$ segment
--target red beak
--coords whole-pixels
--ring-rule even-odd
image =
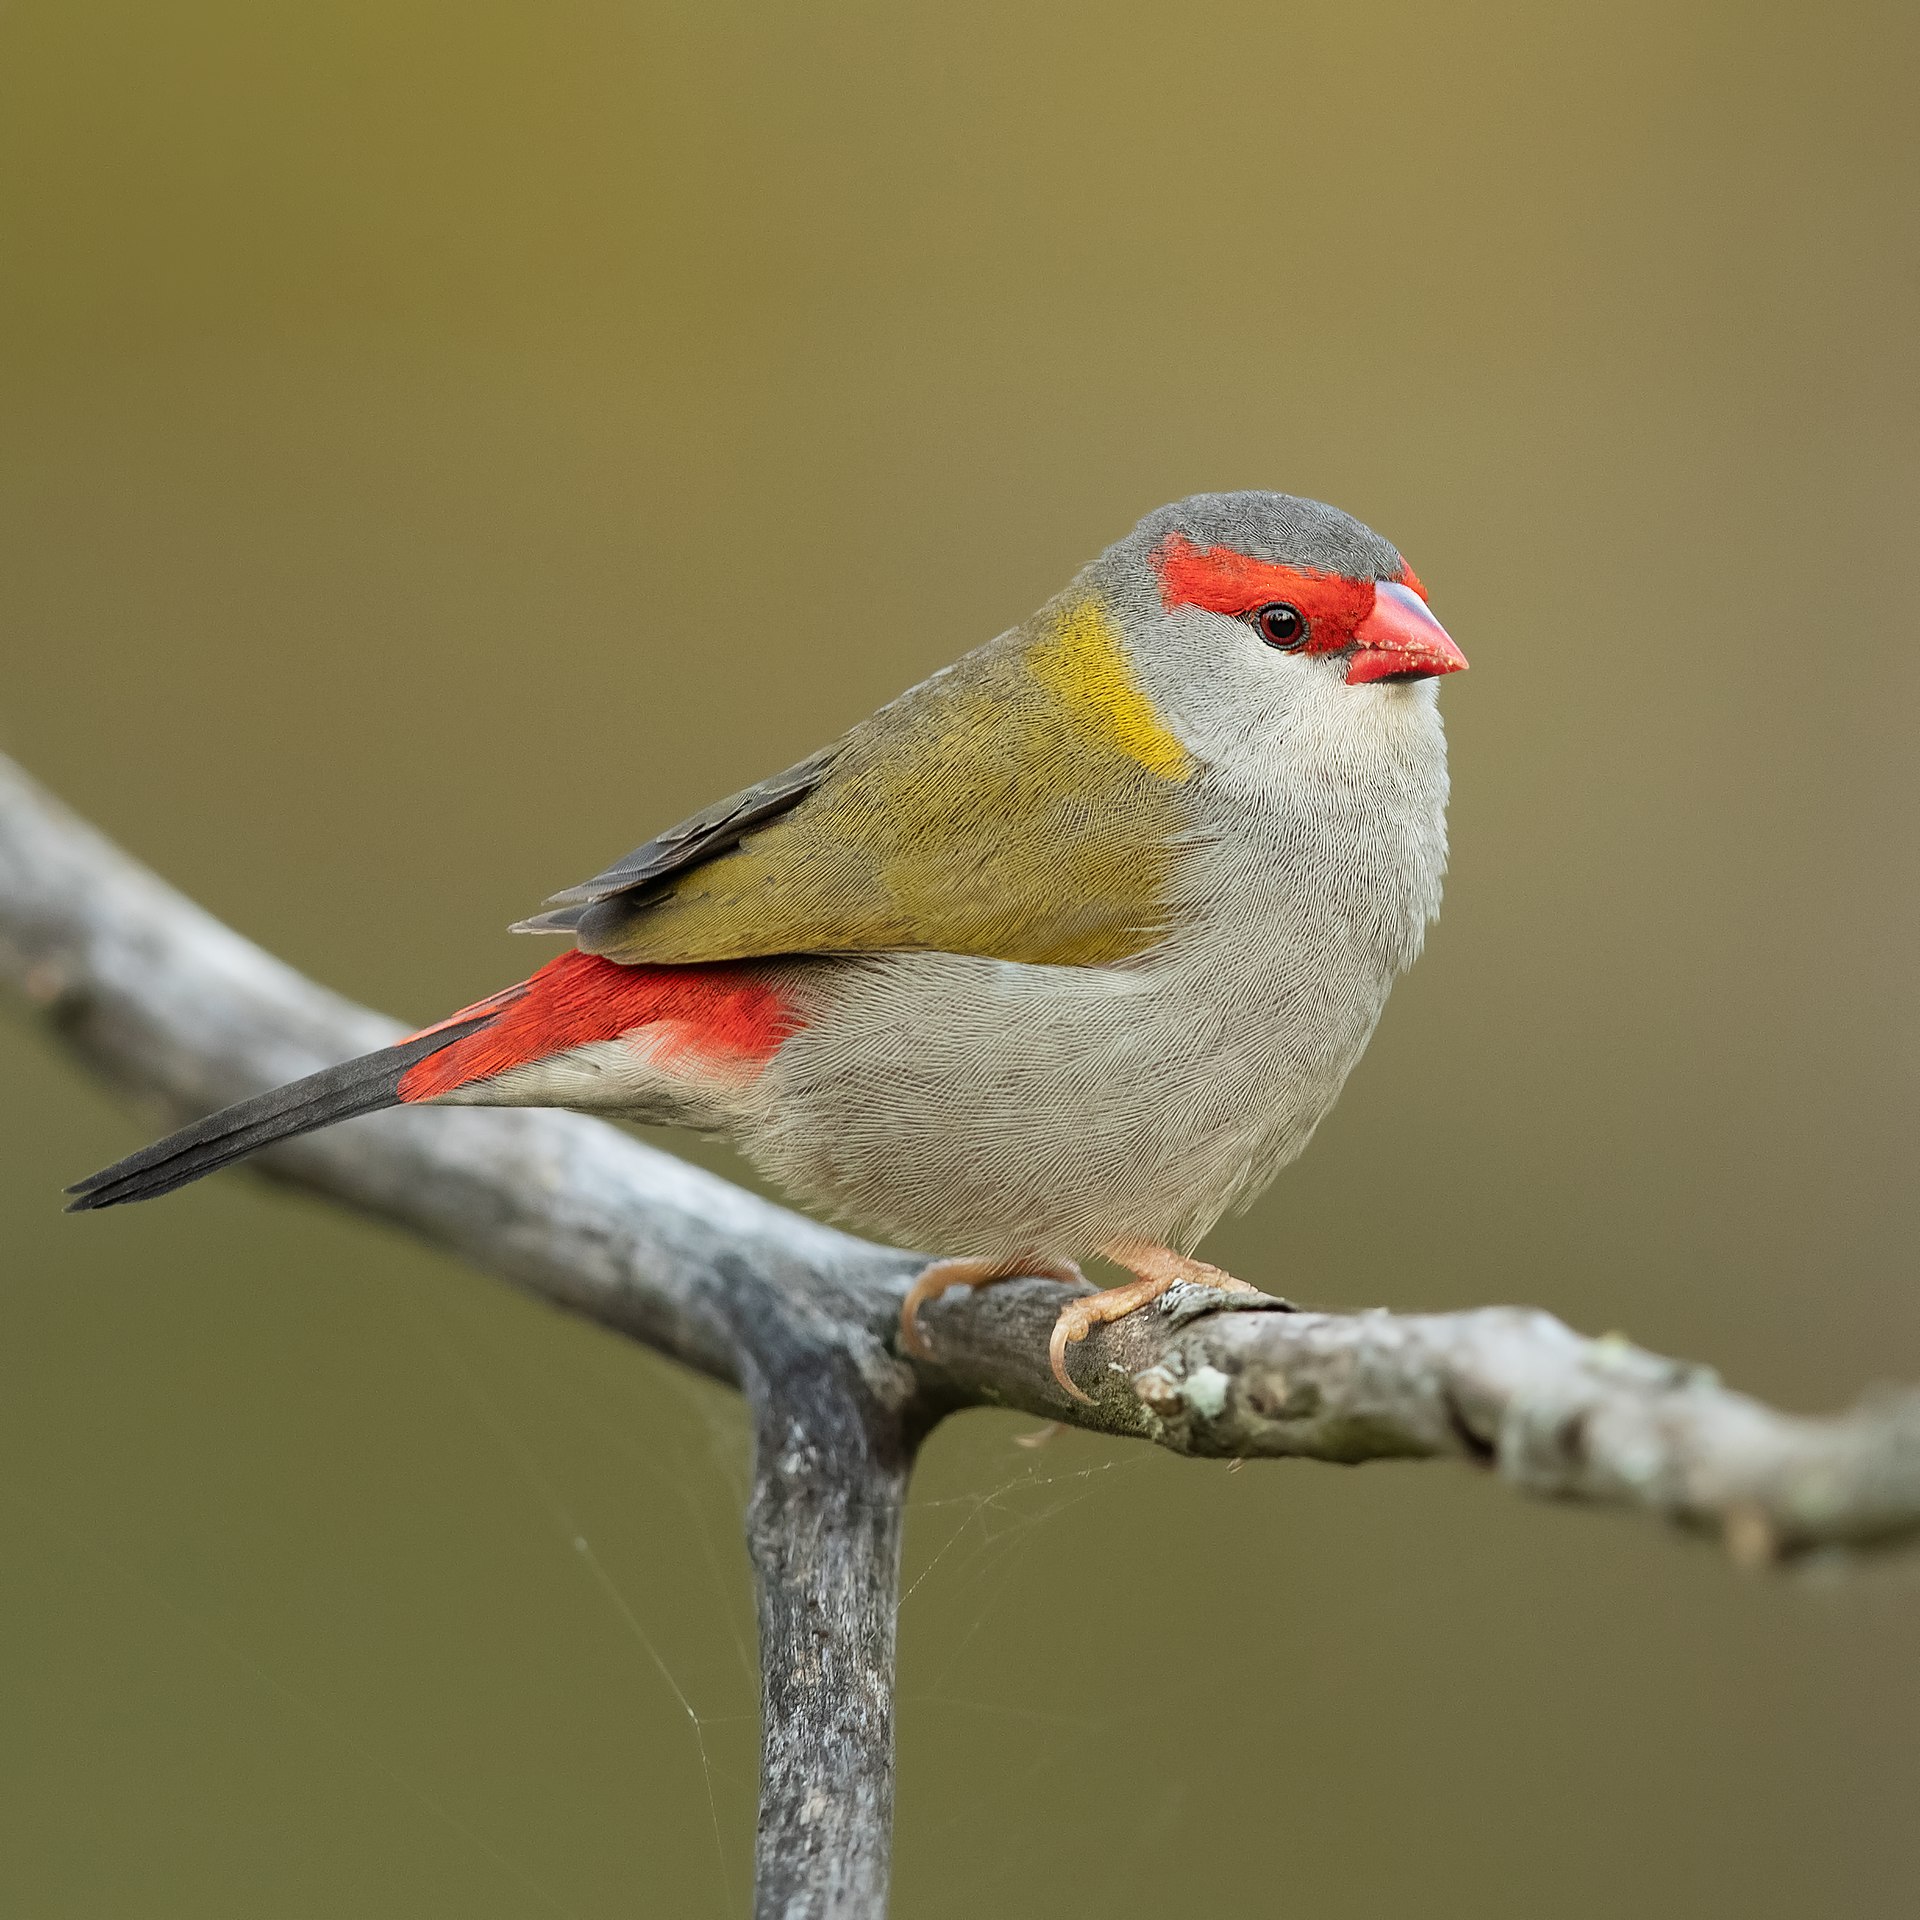
[[[1348,685],[1436,677],[1467,669],[1468,661],[1418,595],[1399,582],[1376,582],[1373,608],[1354,630],[1355,651],[1345,680]]]

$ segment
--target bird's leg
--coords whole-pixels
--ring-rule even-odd
[[[1032,1276],[1083,1286],[1088,1284],[1078,1265],[1071,1260],[1025,1255],[1015,1259],[950,1258],[933,1262],[919,1274],[903,1301],[900,1316],[902,1342],[909,1352],[926,1359],[932,1355],[918,1321],[919,1310],[955,1286],[981,1287],[1016,1278]]]
[[[1083,1341],[1095,1326],[1113,1322],[1151,1303],[1179,1282],[1227,1291],[1258,1291],[1248,1284],[1211,1265],[1152,1243],[1116,1238],[1097,1249],[1105,1257],[1138,1276],[1133,1282],[1068,1303],[1058,1316],[1049,1343],[1049,1361],[1054,1377],[1071,1397],[1089,1405],[1092,1399],[1075,1385],[1066,1368],[1066,1346]]]

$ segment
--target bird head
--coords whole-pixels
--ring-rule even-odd
[[[1276,493],[1250,491],[1194,496],[1153,512],[1091,568],[1083,580],[1118,622],[1136,673],[1165,717],[1189,739],[1284,724],[1305,699],[1358,717],[1382,701],[1431,703],[1434,680],[1466,668],[1467,660],[1428,607],[1424,587],[1393,546],[1353,517],[1322,503]]]

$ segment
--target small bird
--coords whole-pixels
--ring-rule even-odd
[[[1441,899],[1448,777],[1435,680],[1467,666],[1395,547],[1341,510],[1281,493],[1200,494],[1153,512],[1023,625],[961,657],[797,765],[680,823],[550,904],[517,930],[571,935],[574,946],[527,979],[397,1043],[209,1116],[71,1188],[78,1211],[159,1196],[277,1140],[396,1104],[553,1106],[726,1134],[778,1185],[865,1231],[944,1252],[913,1284],[901,1314],[904,1345],[925,1353],[918,1309],[947,1289],[1036,1274],[1086,1285],[1077,1261],[1099,1252],[1134,1279],[1069,1301],[1050,1337],[1051,1371],[1076,1400],[1067,1348],[1180,1283],[1244,1288],[1192,1250],[1231,1204],[1247,1202],[1304,1148],[1366,1046],[1395,977],[1415,960]]]

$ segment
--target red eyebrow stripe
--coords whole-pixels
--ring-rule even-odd
[[[1202,549],[1178,533],[1169,536],[1153,553],[1152,562],[1161,579],[1163,605],[1169,608],[1185,605],[1235,616],[1276,600],[1288,600],[1313,587],[1336,583],[1347,587],[1358,584],[1327,570],[1294,567],[1258,559],[1222,545]],[[1409,568],[1402,567],[1399,580],[1425,599],[1425,591]]]
[[[1180,534],[1172,534],[1154,552],[1153,563],[1161,578],[1163,604],[1169,608],[1185,604],[1215,612],[1238,614],[1298,592],[1303,587],[1337,577],[1317,570],[1295,568],[1256,559],[1225,546],[1200,548]]]

